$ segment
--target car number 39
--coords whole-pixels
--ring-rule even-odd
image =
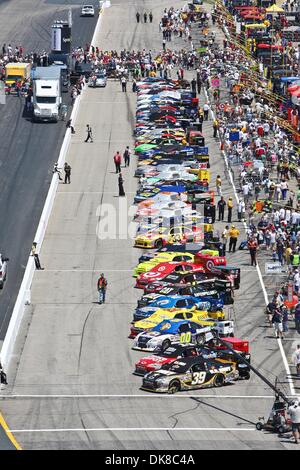
[[[192,379],[193,379],[191,385],[198,385],[204,383],[206,376],[206,372],[195,372],[194,374],[193,372]]]

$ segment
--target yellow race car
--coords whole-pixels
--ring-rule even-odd
[[[213,232],[213,224],[200,224],[198,223],[194,226],[181,226],[169,228],[167,227],[160,227],[141,234],[138,234],[135,240],[134,246],[140,248],[144,248],[148,249],[155,248],[159,249],[169,243],[173,243],[177,242],[184,244],[190,242],[196,243],[204,240],[204,232]]]
[[[193,321],[205,326],[214,326],[215,322],[206,319],[222,320],[226,317],[223,311],[210,312],[193,309],[174,309],[170,310],[164,309],[160,309],[145,319],[133,323],[131,327],[130,332],[129,338],[133,338],[142,331],[152,328],[162,321],[166,319],[178,319],[185,320],[185,319]]]

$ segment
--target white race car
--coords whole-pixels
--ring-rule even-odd
[[[149,330],[139,333],[135,338],[132,349],[135,350],[142,350],[152,352],[158,348],[166,349],[168,347],[172,344],[180,342],[190,342],[198,344],[203,344],[209,341],[214,337],[212,331],[218,331],[219,336],[234,336],[234,323],[231,321],[217,321],[213,319],[207,318],[202,322],[213,323],[213,326],[206,326],[198,324],[196,322],[184,320],[164,320],[153,328]]]

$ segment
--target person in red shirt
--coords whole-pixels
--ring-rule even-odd
[[[107,285],[108,284],[106,278],[105,278],[103,273],[102,273],[97,282],[97,288],[99,296],[99,304],[105,303],[105,301]]]
[[[119,151],[118,150],[114,156],[114,164],[115,162],[116,173],[121,173],[121,155]]]

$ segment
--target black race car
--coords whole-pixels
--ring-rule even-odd
[[[239,378],[239,373],[236,367],[237,363],[219,359],[205,359],[200,356],[179,359],[165,366],[157,371],[148,373],[144,376],[141,389],[161,393],[175,393],[182,390],[190,390],[214,387],[219,387],[232,382]]]
[[[205,281],[212,283],[215,279],[214,275],[210,273],[196,272],[191,273],[181,272],[174,272],[167,275],[163,280],[159,281],[155,281],[148,283],[144,290],[145,293],[160,292],[164,288],[171,287],[175,287],[173,286],[179,287],[197,285]]]
[[[193,344],[174,343],[166,349],[159,347],[149,356],[143,357],[135,364],[135,369],[134,374],[143,376],[150,372],[157,371],[167,364],[171,364],[178,359],[192,357],[200,356],[204,359],[221,359],[236,363],[236,367],[239,373],[239,379],[248,380],[250,377],[250,369],[248,365],[234,356],[230,350],[223,350],[207,346],[201,346]],[[239,352],[239,354],[250,363],[250,353]]]
[[[183,286],[177,285],[164,287],[158,292],[153,293],[144,295],[137,303],[137,307],[141,308],[146,306],[161,296],[173,296],[175,295],[190,296],[198,298],[205,300],[205,297],[209,297],[218,300],[223,301],[225,305],[233,304],[234,301],[229,292],[229,296],[225,295],[224,293],[217,290],[214,286],[214,282],[209,281],[207,282],[203,282],[194,286],[189,285]]]

